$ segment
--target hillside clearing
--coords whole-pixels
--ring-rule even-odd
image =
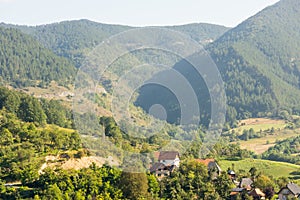
[[[295,129],[297,130],[283,130],[285,131],[276,132],[272,135],[268,135],[264,137],[251,139],[247,141],[240,141],[238,142],[240,145],[242,149],[246,149],[252,151],[253,151],[257,154],[261,154],[268,150],[270,147],[275,146],[276,142],[282,140],[293,137],[299,136],[300,132],[300,129]]]
[[[248,130],[252,128],[255,132],[264,131],[269,130],[273,128],[276,130],[280,130],[285,128],[286,126],[286,122],[283,120],[276,119],[260,118],[248,118],[250,119],[241,120],[238,125],[238,127],[231,130],[231,131],[233,130],[238,133],[241,134],[242,134],[244,130]]]
[[[88,168],[94,162],[96,166],[100,167],[104,164],[107,163],[112,166],[117,166],[119,165],[119,161],[110,156],[106,158],[101,157],[97,156],[93,156],[78,158],[72,158],[64,160],[63,160],[58,156],[53,156],[49,155],[51,156],[46,156],[45,161],[45,162],[42,166],[39,171],[39,174],[42,174],[44,169],[48,168],[49,167],[53,169],[56,168],[60,168],[66,170],[71,170],[71,169],[75,170],[79,170],[84,168]]]

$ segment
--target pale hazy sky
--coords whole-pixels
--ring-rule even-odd
[[[264,8],[279,1],[280,0],[0,0],[0,22],[17,24],[36,25],[45,24],[67,20],[80,19],[89,19],[97,22],[128,25],[138,26],[157,25],[167,25],[184,24],[198,22],[214,23],[231,27],[235,26]]]

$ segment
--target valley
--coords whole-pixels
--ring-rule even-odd
[[[68,199],[80,200],[147,199],[151,200],[184,199],[280,199],[280,191],[286,189],[291,184],[300,190],[300,84],[300,0],[282,0],[266,8],[232,28],[219,25],[203,23],[156,27],[140,27],[99,23],[85,19],[73,20],[34,26],[0,23],[0,199]],[[199,46],[206,57],[212,62],[219,74],[213,74],[222,81],[209,89],[210,73],[215,71],[205,65],[201,74],[187,59],[198,55],[196,53],[186,58],[169,51],[143,46],[142,41],[146,44],[159,43],[182,51]],[[123,36],[127,36],[125,53],[116,59],[101,73],[100,65],[124,50],[122,45],[113,43]],[[213,99],[214,94],[224,94],[224,106],[215,104],[219,99]],[[144,78],[143,84],[135,88],[134,81],[126,81],[128,77],[132,79]],[[139,31],[150,30],[149,34],[135,40]],[[175,40],[161,31],[174,32]],[[125,96],[130,98],[120,104],[116,102]],[[246,179],[251,183],[246,186],[239,183]],[[186,40],[175,39],[177,35],[183,35]],[[224,123],[219,124],[212,119],[223,119]],[[116,48],[105,51],[100,47],[112,47]],[[186,41],[192,41],[189,47],[184,46]],[[212,105],[219,105],[220,112]],[[193,115],[195,109],[199,111],[198,115]],[[176,90],[183,91],[178,97]],[[161,40],[153,42],[153,37]],[[135,90],[131,93],[132,86]]]

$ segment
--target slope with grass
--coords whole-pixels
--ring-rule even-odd
[[[218,162],[223,170],[227,170],[228,168],[232,168],[232,164],[234,164],[234,170],[236,171],[243,170],[247,172],[253,167],[254,167],[259,171],[257,172],[262,172],[262,173],[275,178],[282,177],[289,177],[292,179],[300,179],[299,175],[295,175],[300,171],[300,166],[288,163],[264,160],[256,159],[245,159],[243,160],[234,161],[226,160],[222,160]]]
[[[250,119],[241,120],[238,125],[238,127],[231,130],[232,131],[234,131],[239,134],[242,134],[244,130],[247,130],[252,129],[256,132],[261,131],[271,130],[272,128],[276,130],[280,130],[285,128],[287,124],[285,121],[285,120],[276,119],[260,118],[248,118]]]
[[[300,129],[296,128],[291,128],[292,121],[296,120],[298,116],[294,116],[290,121],[286,120],[279,119],[261,118],[251,118],[239,121],[238,127],[231,129],[225,133],[223,133],[223,137],[228,137],[234,143],[239,143],[242,149],[246,149],[254,152],[257,154],[265,153],[269,148],[274,146],[278,141],[297,136],[300,134]],[[244,135],[248,135],[246,139]]]
[[[242,149],[246,149],[254,152],[257,154],[261,154],[265,152],[271,147],[275,146],[278,141],[284,140],[290,138],[295,137],[300,135],[300,129],[296,129],[294,130],[285,130],[277,132],[271,135],[266,135],[266,136],[261,138],[257,138],[251,139],[247,141],[240,141],[238,142],[240,145]]]

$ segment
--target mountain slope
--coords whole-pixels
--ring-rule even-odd
[[[75,68],[67,59],[57,56],[52,52],[44,47],[30,36],[25,34],[18,30],[10,28],[6,29],[0,27],[0,81],[15,86],[29,86],[38,84],[43,85],[47,84],[53,80],[63,85],[70,84],[75,74]]]
[[[240,118],[255,116],[276,114],[280,110],[285,109],[289,111],[299,112],[300,102],[300,81],[300,16],[300,2],[297,0],[283,0],[278,3],[265,9],[229,31],[208,47],[219,68],[223,77],[226,86],[228,102],[229,105],[235,108]]]
[[[164,28],[174,29],[172,30],[178,31],[184,33],[188,35],[193,39],[204,45],[211,42],[215,40],[221,36],[227,31],[230,29],[226,27],[218,25],[203,23],[192,23],[194,24],[190,24],[175,26],[167,26]]]
[[[66,57],[75,63],[77,67],[79,67],[83,58],[85,52],[99,44],[105,39],[113,35],[137,27],[132,27],[120,25],[103,24],[83,19],[83,20],[66,21],[33,27],[34,26],[19,26],[1,23],[1,26],[17,28],[24,32],[32,35],[46,47],[50,49],[58,55]],[[198,24],[190,24],[178,26],[167,26],[161,28],[169,28],[189,35],[197,41],[205,43],[216,39],[229,29],[223,26],[200,23]]]

